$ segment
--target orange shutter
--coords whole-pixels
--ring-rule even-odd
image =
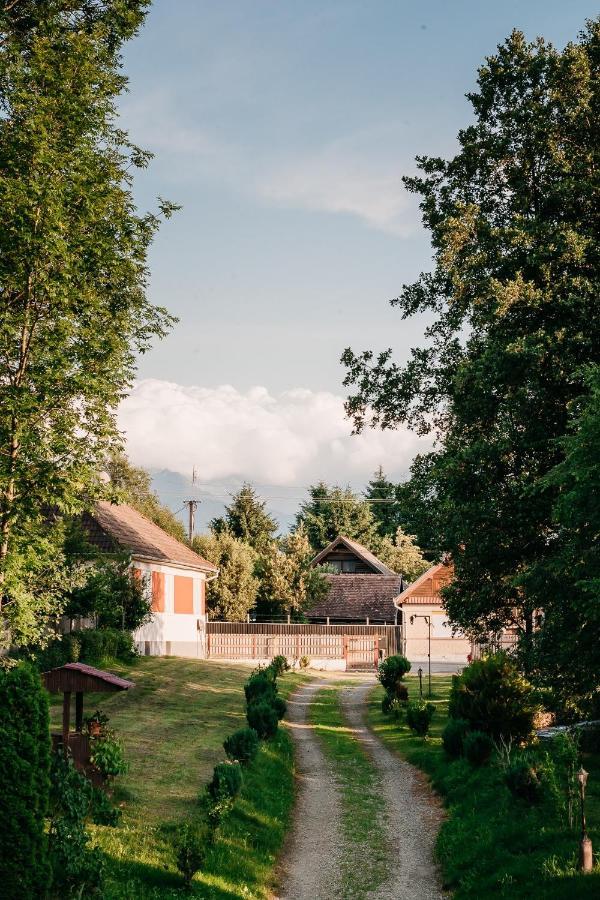
[[[193,578],[185,576],[174,576],[174,613],[194,613],[193,602]]]
[[[157,612],[165,612],[165,577],[164,573],[152,571],[152,611]]]
[[[200,614],[203,615],[206,613],[206,583],[203,578],[200,582]]]

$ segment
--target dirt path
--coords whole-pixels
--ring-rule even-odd
[[[339,889],[339,865],[342,843],[340,828],[340,798],[334,776],[324,756],[318,739],[308,721],[308,710],[313,697],[326,682],[313,682],[300,688],[288,701],[287,719],[296,745],[298,792],[292,833],[284,852],[284,859],[280,879],[284,887],[279,895],[282,900],[324,900],[341,896]]]
[[[373,684],[341,689],[341,699],[346,719],[353,728],[356,738],[363,744],[379,771],[382,782],[382,795],[385,801],[384,825],[391,854],[390,876],[387,882],[368,896],[373,900],[436,900],[443,897],[433,854],[435,840],[442,816],[441,809],[423,775],[414,767],[393,754],[365,725],[366,697]]]
[[[384,830],[383,842],[389,857],[389,877],[385,883],[364,897],[369,900],[439,900],[443,897],[433,857],[433,848],[442,813],[423,776],[416,769],[393,754],[367,728],[364,721],[366,696],[374,684],[370,682],[342,688],[340,694],[345,717],[356,738],[364,747],[375,765],[382,787],[383,812],[373,827]],[[284,863],[281,873],[281,900],[331,900],[344,897],[341,887],[341,865],[357,849],[344,843],[341,826],[342,809],[339,788],[316,735],[308,722],[308,709],[315,695],[327,681],[311,682],[299,690],[288,703],[288,719],[296,745],[299,788],[293,829],[284,854]]]

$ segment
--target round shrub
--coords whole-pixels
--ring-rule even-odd
[[[389,695],[396,696],[397,687],[402,680],[405,674],[410,671],[411,665],[409,661],[404,656],[398,655],[388,657],[379,664],[377,676],[380,682]]]
[[[278,717],[277,712],[270,701],[262,699],[248,704],[247,713],[247,718],[249,726],[255,730],[261,739],[267,739],[272,737],[276,734],[278,727]]]
[[[267,668],[271,669],[274,673],[276,677],[281,677],[284,673],[290,669],[288,662],[286,657],[282,655],[276,655]]]
[[[538,803],[543,797],[543,779],[542,774],[531,759],[525,756],[520,756],[515,758],[510,762],[505,775],[506,784],[514,796],[531,804]]]
[[[277,688],[274,682],[274,678],[264,668],[253,673],[247,681],[244,687],[245,696],[248,704],[259,700],[268,699],[275,697],[277,692]]]
[[[514,662],[504,653],[498,653],[473,662],[465,668],[460,676],[453,676],[449,705],[449,714],[451,718],[466,720],[472,730],[485,732],[495,739],[501,738],[524,741],[531,736],[537,707],[531,685],[519,672]]]
[[[493,750],[493,743],[492,739],[488,734],[478,731],[472,731],[465,735],[463,744],[464,748],[464,754],[471,765],[476,766],[480,766],[486,763],[489,759]]]
[[[238,730],[224,740],[223,746],[228,757],[233,760],[243,765],[248,765],[255,757],[257,753],[259,744],[259,739],[257,733],[254,729],[248,727]]]
[[[242,774],[240,765],[237,763],[220,763],[215,766],[212,779],[207,788],[208,793],[213,800],[225,799],[232,800],[236,797],[240,790],[242,785]]]
[[[464,749],[464,740],[466,735],[469,730],[469,723],[463,719],[449,719],[442,733],[442,742],[445,750],[449,757],[453,758],[457,758],[463,755]]]
[[[414,701],[408,703],[407,707],[406,720],[410,729],[420,736],[425,736],[428,732],[432,717],[435,711],[435,706],[430,703],[425,703],[421,701]]]

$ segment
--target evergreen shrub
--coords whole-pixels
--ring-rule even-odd
[[[272,737],[276,734],[278,727],[278,715],[270,699],[260,699],[247,705],[247,718],[249,726],[255,730],[261,739],[267,739]]]
[[[277,690],[273,673],[269,672],[265,669],[259,669],[251,674],[244,687],[245,696],[248,704],[258,701],[267,700],[271,699],[276,696]]]
[[[486,763],[490,759],[494,746],[492,739],[488,734],[480,731],[472,731],[465,734],[463,743],[464,755],[471,765],[476,766],[480,766]]]
[[[258,734],[254,729],[247,727],[236,731],[225,739],[223,746],[228,757],[242,765],[247,765],[252,762],[258,752],[259,742]]]
[[[216,801],[223,799],[233,800],[240,791],[242,784],[242,774],[240,764],[227,762],[218,764],[214,767],[212,779],[207,788],[208,793],[211,798]]]
[[[206,853],[206,848],[209,843],[209,838],[206,825],[189,822],[185,822],[178,826],[173,842],[177,867],[182,875],[187,889],[190,889],[194,875],[201,870],[204,864]]]
[[[281,677],[284,673],[290,669],[290,667],[286,657],[283,655],[276,655],[273,659],[269,665],[268,668],[274,672],[275,677]]]
[[[425,703],[422,701],[413,701],[408,703],[406,713],[406,719],[408,727],[419,736],[423,737],[428,733],[431,720],[435,711],[435,706],[430,703]]]
[[[469,729],[469,723],[463,719],[449,719],[442,733],[442,743],[445,750],[449,757],[454,758],[458,758],[463,755],[464,749],[464,741]]]

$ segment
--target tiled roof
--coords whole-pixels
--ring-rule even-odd
[[[331,618],[364,621],[366,618],[394,623],[397,612],[393,600],[403,589],[404,583],[401,575],[342,575],[325,575],[331,586],[328,596],[308,612],[309,618]]]
[[[106,501],[98,501],[91,513],[84,517],[84,525],[90,542],[104,550],[124,549],[133,556],[144,560],[173,565],[205,571],[217,571],[216,567],[162,529],[135,509],[125,504],[112,504]]]
[[[311,561],[313,566],[319,565],[324,558],[341,544],[343,544],[365,562],[372,567],[379,573],[383,575],[396,575],[396,573],[379,560],[374,554],[365,547],[359,543],[340,534]]]

